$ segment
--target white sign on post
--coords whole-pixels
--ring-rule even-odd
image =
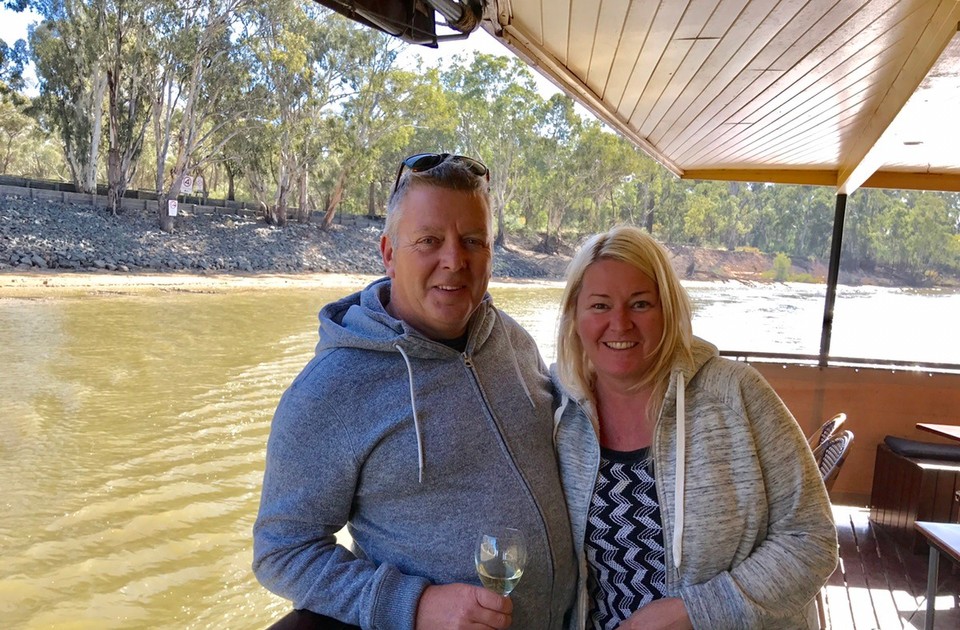
[[[177,216],[178,212],[178,201],[174,199],[170,199],[172,200],[168,200],[168,216]]]
[[[193,190],[194,178],[189,175],[185,175],[182,181],[180,192],[184,194],[191,194]]]

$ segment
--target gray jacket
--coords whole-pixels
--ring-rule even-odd
[[[474,565],[474,544],[480,531],[493,524],[517,527],[527,535],[528,565],[514,593],[514,628],[559,629],[574,597],[575,557],[551,436],[553,400],[549,376],[531,337],[515,322],[493,307],[488,295],[471,320],[464,353],[428,339],[386,312],[390,283],[386,278],[321,310],[320,339],[315,356],[284,394],[275,414],[268,443],[260,511],[254,527],[254,572],[263,585],[301,607],[367,628],[412,629],[419,597],[427,585],[460,582],[479,584]],[[333,535],[346,524],[354,542],[350,550],[337,544]]]
[[[654,430],[653,460],[662,517],[669,595],[682,597],[695,628],[714,630],[741,628],[816,628],[816,615],[811,601],[837,564],[837,536],[827,495],[802,431],[775,392],[751,366],[719,358],[715,346],[695,338],[694,365],[674,368],[663,408]],[[597,429],[582,408],[564,398],[556,413],[555,439],[579,563],[578,601],[569,628],[583,630],[589,609],[584,544],[586,521],[600,458]]]

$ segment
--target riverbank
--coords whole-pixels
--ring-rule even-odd
[[[227,214],[180,215],[173,234],[160,231],[153,213],[129,210],[114,218],[102,208],[3,196],[0,200],[0,290],[5,294],[33,294],[45,291],[117,291],[160,290],[207,291],[219,288],[261,288],[327,284],[354,286],[382,274],[383,268],[378,248],[383,218],[346,216],[325,231],[317,223],[291,223],[280,229],[253,217]],[[727,251],[685,246],[669,246],[679,276],[688,280],[758,282],[770,281],[774,257],[754,251]],[[505,282],[561,282],[574,248],[570,246],[551,256],[535,251],[537,239],[510,236],[506,248],[498,248],[494,256],[494,279]],[[826,265],[815,261],[795,261],[792,272],[814,282],[825,282]],[[891,285],[887,280],[841,273],[841,283]]]

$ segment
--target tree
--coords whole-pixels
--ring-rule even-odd
[[[24,67],[28,60],[26,42],[21,39],[16,41],[12,47],[0,39],[0,93],[13,93],[24,89],[23,73]]]
[[[535,142],[536,112],[544,107],[544,102],[537,92],[531,71],[519,59],[478,53],[469,62],[461,57],[443,75],[443,84],[453,92],[457,105],[458,124],[456,145],[459,151],[482,158],[490,170],[490,195],[496,222],[495,246],[505,247],[507,212],[526,188],[524,178],[530,174],[525,162]]]
[[[158,44],[154,41],[158,26],[151,18],[156,15],[152,5],[136,0],[115,0],[106,13],[105,34],[109,36],[106,54],[106,67],[108,106],[108,138],[107,161],[108,205],[114,216],[119,211],[122,198],[137,169],[151,115],[150,104],[153,98],[159,61]]]
[[[96,180],[102,132],[102,117],[107,81],[103,45],[107,9],[103,0],[88,2],[80,0],[51,0],[37,2],[35,7],[45,19],[30,33],[30,43],[39,83],[39,97],[36,104],[48,114],[50,122],[59,132],[72,178],[78,190],[92,193],[96,191]]]
[[[332,188],[325,209],[322,227],[327,230],[332,224],[350,179],[365,184],[376,179],[374,169],[383,150],[396,146],[396,137],[408,137],[410,120],[406,113],[412,105],[407,89],[410,84],[408,74],[393,67],[400,47],[394,37],[375,31],[364,31],[364,37],[353,41],[356,64],[345,78],[350,91],[340,104],[342,108],[330,128],[334,131],[331,147],[337,159],[331,163]]]
[[[155,95],[153,116],[157,156],[158,217],[161,231],[173,231],[173,221],[168,212],[168,202],[177,198],[183,181],[189,170],[198,168],[220,157],[224,145],[243,128],[235,123],[244,120],[250,112],[251,100],[249,59],[232,43],[244,26],[244,12],[253,7],[253,0],[204,0],[194,5],[168,5],[161,39],[166,45],[162,58],[164,63]],[[173,152],[169,180],[163,176],[172,143]]]
[[[23,153],[30,153],[24,142],[30,135],[34,127],[34,122],[23,113],[22,100],[10,94],[0,94],[0,173],[8,173],[16,157]]]

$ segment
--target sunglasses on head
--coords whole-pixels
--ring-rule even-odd
[[[398,170],[393,189],[394,193],[398,187],[404,171],[408,169],[412,172],[424,172],[436,167],[447,160],[456,161],[464,165],[472,173],[480,177],[485,177],[489,182],[489,169],[480,161],[466,156],[443,153],[422,153],[409,156],[402,161]]]

